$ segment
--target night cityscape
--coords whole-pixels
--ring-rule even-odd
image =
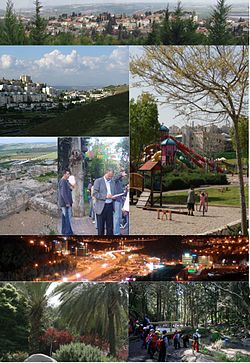
[[[41,281],[120,281],[124,282],[142,280],[187,281],[248,280],[248,238],[239,236],[214,237],[202,236],[189,237],[181,236],[155,236],[107,238],[99,238],[95,236],[82,237],[36,236],[8,236],[1,237],[0,248],[0,277],[2,281],[16,280]]]

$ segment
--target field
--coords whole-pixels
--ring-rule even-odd
[[[240,201],[239,186],[229,186],[227,187],[207,188],[208,197],[209,205],[220,206],[240,206]],[[170,192],[165,192],[163,198],[163,202],[169,204],[175,204],[186,205],[187,197],[187,192],[180,192],[176,193]],[[247,199],[247,205],[248,203],[248,187],[245,187],[245,191]],[[197,204],[200,197],[196,196]],[[199,189],[195,189],[195,192],[198,193]],[[200,190],[205,190],[205,188],[200,188]]]
[[[129,99],[128,92],[123,92],[92,103],[77,107],[64,113],[57,117],[41,124],[40,124],[28,131],[28,135],[38,136],[59,136],[57,135],[66,136],[110,136],[108,135],[117,136],[127,136],[129,133]]]

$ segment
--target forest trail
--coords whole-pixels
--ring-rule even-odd
[[[168,350],[167,359],[166,361],[173,362],[215,362],[217,361],[210,356],[199,353],[193,353],[191,348],[183,348],[175,350],[171,345]],[[129,343],[129,357],[128,361],[133,362],[158,362],[158,356],[155,352],[154,358],[150,359],[149,355],[146,350],[147,349],[142,348],[142,341],[138,339],[139,340],[131,340]]]

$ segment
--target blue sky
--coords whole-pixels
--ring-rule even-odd
[[[0,49],[0,77],[18,79],[21,74],[26,74],[31,76],[34,82],[45,82],[50,85],[55,86],[103,86],[113,84],[119,84],[128,83],[128,47],[98,46],[21,46],[17,47],[2,46]]]
[[[44,6],[53,5],[55,6],[60,5],[66,5],[70,4],[74,5],[79,4],[85,4],[108,3],[113,3],[117,4],[122,3],[140,3],[152,2],[152,0],[111,0],[107,1],[103,0],[41,0],[41,2]],[[13,0],[14,4],[19,8],[26,7],[33,7],[33,0]],[[208,0],[191,0],[193,1],[187,0],[182,0],[183,4],[192,2],[195,3],[195,2],[204,4],[208,2]],[[166,3],[166,0],[157,0],[154,2],[159,3]],[[209,0],[209,3],[213,4],[217,1],[215,0]],[[171,3],[175,3],[177,1],[173,0],[169,0],[167,2]],[[0,4],[1,4],[1,7],[5,7],[3,0],[2,0]]]

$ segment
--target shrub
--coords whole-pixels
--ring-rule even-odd
[[[7,362],[23,362],[28,358],[29,354],[30,353],[26,352],[19,351],[17,352],[5,353],[3,357],[0,357],[0,361],[2,362],[6,361]]]
[[[65,345],[61,346],[53,355],[53,358],[60,362],[97,362],[114,361],[115,359],[110,357],[110,359],[104,355],[104,354],[99,348],[91,346],[92,345],[86,345],[83,343],[78,343],[72,343]]]
[[[217,332],[215,332],[211,334],[211,341],[214,342],[218,341],[221,337],[221,334]]]
[[[51,344],[52,344],[53,351],[56,351],[62,345],[68,344],[72,342],[74,338],[67,330],[61,331],[51,327],[52,328],[48,328],[40,338],[40,340],[41,344],[40,344],[42,351],[46,354],[50,354]]]

